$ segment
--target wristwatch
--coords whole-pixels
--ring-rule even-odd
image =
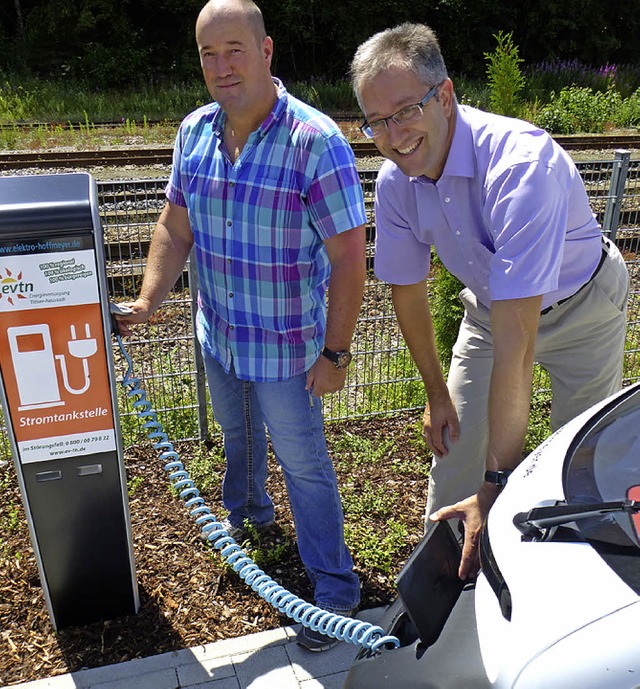
[[[325,346],[321,353],[335,365],[339,369],[345,369],[350,363],[352,359],[352,354],[348,350],[332,351]]]
[[[502,471],[486,471],[484,475],[484,481],[493,485],[495,485],[502,489],[506,486],[508,479],[512,472],[511,470],[504,470]]]

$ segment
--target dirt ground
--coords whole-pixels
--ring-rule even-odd
[[[127,448],[125,455],[130,496],[133,541],[141,604],[139,614],[55,632],[48,617],[12,463],[0,468],[0,685],[8,685],[152,655],[269,629],[291,623],[250,590],[201,537],[186,508],[170,489],[157,453],[148,445]],[[426,454],[417,441],[418,414],[329,424],[326,432],[343,494],[363,493],[371,487],[385,487],[384,493],[391,501],[391,512],[373,507],[364,514],[347,516],[372,538],[373,546],[384,538],[389,521],[400,519],[408,531],[401,549],[394,553],[389,569],[367,566],[353,554],[362,584],[362,609],[376,607],[393,601],[395,577],[421,537],[427,478]],[[277,507],[277,525],[251,545],[251,553],[263,556],[262,568],[287,589],[310,601],[312,592],[297,553],[294,530],[282,474],[274,461],[270,469],[269,490]],[[388,452],[378,453],[369,462],[332,448],[345,447],[341,440],[357,436],[367,439],[374,447],[389,446]],[[204,497],[214,513],[222,518],[219,481]],[[176,445],[186,466],[196,450],[191,443]]]

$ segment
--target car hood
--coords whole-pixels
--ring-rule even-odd
[[[639,385],[627,389],[583,413],[556,432],[526,458],[512,475],[489,515],[484,536],[483,569],[478,579],[476,593],[476,614],[482,658],[490,680],[498,687],[512,687],[525,668],[538,657],[575,633],[591,626],[590,647],[584,649],[585,654],[597,653],[597,638],[607,628],[602,621],[635,606],[636,620],[640,601],[634,580],[611,559],[610,552],[626,557],[624,568],[640,568],[640,554],[633,516],[622,514],[569,523],[548,541],[527,541],[514,523],[514,515],[555,502],[580,503],[628,498],[634,485],[640,484],[640,437],[636,443],[635,432],[640,433],[640,389]],[[634,644],[636,657],[640,657],[640,641],[632,640],[628,629],[620,632],[620,645]]]

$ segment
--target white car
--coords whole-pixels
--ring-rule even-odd
[[[400,639],[400,648],[359,654],[347,677],[345,689],[374,689],[385,687],[413,689],[640,689],[640,634],[633,625],[640,620],[640,383],[594,406],[557,431],[521,463],[492,508],[481,541],[481,572],[475,583],[463,585],[455,575],[460,548],[451,528],[425,538],[405,567],[398,582],[400,596],[387,610],[380,626]]]

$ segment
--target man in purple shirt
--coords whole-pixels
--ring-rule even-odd
[[[199,281],[197,335],[202,347],[214,416],[222,428],[227,468],[223,484],[223,501],[229,512],[227,528],[232,536],[242,538],[246,521],[259,529],[274,522],[274,506],[267,490],[267,429],[276,456],[283,469],[295,522],[299,553],[314,587],[316,605],[330,611],[350,615],[360,602],[360,584],[344,539],[342,508],[335,474],[324,439],[321,396],[342,389],[351,355],[348,351],[362,300],[365,270],[364,200],[352,150],[334,121],[289,95],[281,82],[270,75],[273,41],[266,35],[262,14],[251,0],[210,0],[201,11],[196,24],[196,38],[205,82],[214,101],[187,116],[178,131],[166,204],[154,232],[140,295],[131,306],[132,315],[120,319],[122,333],[128,333],[128,324],[144,322],[157,309],[181,273],[192,246],[195,250]],[[310,651],[323,651],[338,642],[316,630],[303,627],[297,641]]]
[[[551,420],[553,430],[621,387],[629,275],[618,249],[603,239],[575,165],[548,134],[526,122],[502,117],[458,104],[435,34],[428,26],[407,23],[375,35],[359,47],[351,66],[353,86],[366,120],[361,129],[387,158],[377,179],[375,274],[392,285],[393,304],[403,334],[424,382],[427,399],[423,420],[424,439],[434,455],[426,511],[433,520],[461,518],[466,528],[460,575],[463,579],[477,571],[477,543],[482,525],[509,473],[521,460],[529,415],[533,361],[539,362],[550,374],[553,396]],[[431,246],[447,268],[466,285],[460,296],[466,309],[446,382],[438,362],[427,291]]]

